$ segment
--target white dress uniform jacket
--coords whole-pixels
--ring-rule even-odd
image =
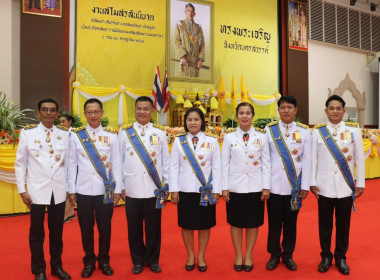
[[[239,127],[235,131],[225,135],[222,151],[222,170],[223,172],[222,189],[237,193],[261,192],[264,189],[270,189],[270,160],[268,140],[264,130],[255,130],[252,126],[248,132],[249,136],[247,147],[243,140],[244,133]]]
[[[25,183],[26,178],[27,190],[32,200],[33,204],[50,205],[52,193],[54,196],[55,205],[66,201],[67,181],[68,151],[69,151],[69,132],[53,126],[50,130],[40,123],[35,127],[27,129],[21,129],[20,138],[17,151],[15,165],[15,171],[17,182],[18,192],[23,194],[26,190]]]
[[[187,133],[186,138],[203,173],[207,184],[211,170],[213,178],[212,183],[213,188],[211,193],[220,193],[222,189],[221,184],[221,163],[220,148],[217,139],[214,137],[206,135],[204,132],[200,132],[196,135],[199,139],[195,151],[192,142],[193,135]],[[193,170],[181,145],[179,137],[176,137],[172,149],[170,163],[170,171],[169,188],[170,192],[180,192],[178,191],[186,192],[199,193],[199,190],[202,186]]]
[[[298,176],[302,169],[302,176],[301,189],[309,191],[310,187],[311,167],[311,134],[309,128],[305,128],[305,125],[294,122],[287,124],[283,123],[280,119],[278,123],[282,135],[293,160],[297,175]],[[289,181],[280,155],[275,145],[273,138],[271,134],[270,127],[266,127],[266,133],[268,137],[270,151],[271,165],[271,180],[270,191],[275,194],[282,195],[291,195],[292,187]],[[301,140],[297,142],[294,138],[299,136]],[[286,137],[286,132],[288,132],[290,136]]]
[[[122,174],[123,176],[123,187],[126,191],[126,196],[133,198],[152,198],[157,187],[153,180],[150,176],[145,166],[139,157],[128,137],[125,129],[121,129],[118,136],[122,160],[123,168]],[[143,125],[136,122],[132,125],[155,164],[156,169],[160,177],[162,183],[168,183],[169,171],[169,164],[170,158],[167,141],[166,132],[161,129],[156,127],[151,123]]]
[[[96,171],[76,133],[71,131],[70,143],[69,166],[68,176],[69,186],[69,190],[70,194],[77,193],[84,195],[103,195],[105,192],[105,187],[103,179]],[[121,193],[122,182],[121,177],[121,164],[117,134],[111,132],[105,131],[101,125],[95,129],[88,125],[87,125],[86,129],[92,141],[93,141],[98,152],[105,165],[107,174],[111,171],[116,185],[115,189],[115,193]]]
[[[352,196],[352,190],[346,182],[340,170],[338,165],[330,153],[322,138],[318,129],[314,129],[312,137],[312,171],[311,186],[317,186],[320,190],[320,195],[331,198],[342,198]],[[356,168],[357,182],[356,187],[365,188],[365,166],[364,151],[361,132],[360,128],[347,125],[343,121],[336,125],[329,122],[327,124],[327,128],[345,157],[347,161],[352,174],[354,174],[354,166],[356,163]],[[342,133],[344,135],[351,134],[352,131],[353,139],[342,139]],[[336,128],[336,136],[333,135]]]

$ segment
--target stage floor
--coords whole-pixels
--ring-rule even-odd
[[[297,243],[294,258],[298,266],[298,272],[289,272],[282,263],[275,271],[266,271],[265,265],[270,256],[266,251],[267,227],[267,216],[264,225],[260,228],[258,238],[254,251],[254,268],[252,272],[235,272],[233,268],[234,258],[234,252],[229,230],[229,226],[226,222],[225,204],[222,200],[217,206],[217,225],[211,231],[210,243],[206,253],[206,259],[209,270],[205,273],[201,273],[196,269],[191,272],[186,272],[184,268],[186,260],[186,252],[182,241],[180,229],[177,225],[177,217],[176,206],[169,202],[163,211],[161,259],[162,273],[154,275],[147,267],[140,276],[133,276],[131,271],[132,265],[128,247],[127,232],[127,226],[124,206],[115,208],[113,220],[111,252],[111,265],[116,273],[106,279],[125,279],[133,277],[140,279],[188,279],[240,279],[258,278],[263,279],[349,279],[339,273],[334,264],[327,273],[322,274],[317,271],[317,266],[320,260],[319,251],[317,204],[314,197],[311,193],[304,203],[298,218],[298,232]],[[363,196],[357,200],[357,212],[352,214],[350,244],[347,256],[347,261],[351,269],[350,279],[378,279],[380,272],[380,224],[379,220],[380,208],[380,179],[366,180],[366,189]],[[32,279],[30,267],[30,253],[28,244],[29,214],[18,216],[0,218],[0,279]],[[64,225],[64,240],[63,263],[64,269],[71,274],[73,279],[81,279],[82,259],[83,255],[79,225],[77,218]],[[48,264],[47,275],[49,279],[58,279],[50,275],[48,246],[47,239],[45,245],[45,258]],[[91,279],[105,279],[104,275],[97,269]]]

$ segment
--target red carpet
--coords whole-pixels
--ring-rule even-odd
[[[305,202],[298,219],[298,234],[297,243],[294,259],[298,265],[298,272],[289,272],[282,263],[275,271],[265,271],[265,263],[270,258],[266,250],[267,224],[260,228],[259,236],[254,251],[254,268],[252,272],[235,272],[233,268],[234,252],[226,219],[224,201],[217,206],[217,226],[211,230],[211,237],[206,256],[208,271],[202,274],[196,269],[191,272],[186,272],[184,268],[186,260],[186,252],[182,242],[180,230],[177,225],[176,207],[169,202],[163,212],[162,250],[160,263],[164,272],[160,274],[153,274],[147,267],[141,275],[133,275],[131,271],[132,265],[128,247],[127,234],[127,226],[124,207],[117,207],[114,213],[111,252],[111,264],[115,271],[114,275],[107,278],[97,269],[91,279],[171,279],[230,279],[250,279],[254,278],[267,279],[373,279],[379,279],[380,271],[380,179],[366,180],[366,189],[363,196],[357,202],[357,212],[352,215],[350,245],[347,257],[347,261],[351,269],[351,276],[342,276],[334,265],[327,273],[322,274],[317,271],[317,266],[320,260],[319,251],[317,207],[315,196],[310,195]],[[0,218],[0,279],[33,279],[30,268],[30,253],[28,243],[29,215]],[[63,260],[64,268],[71,274],[73,279],[81,279],[82,260],[83,254],[78,220],[74,220],[64,226],[64,245]],[[47,275],[49,279],[58,279],[50,275],[48,245],[45,239],[45,257],[48,264]]]

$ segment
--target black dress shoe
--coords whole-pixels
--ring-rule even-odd
[[[71,276],[62,268],[57,268],[59,269],[52,270],[51,273],[52,275],[57,277],[61,280],[70,280],[71,278]]]
[[[201,266],[202,265],[198,265],[198,270],[201,272],[206,272],[207,270],[207,265]]]
[[[132,270],[133,274],[138,274],[142,273],[143,269],[143,265],[133,265]]]
[[[113,275],[114,273],[113,269],[112,268],[109,264],[100,264],[98,265],[100,270],[101,270],[104,275],[109,276]]]
[[[35,280],[47,280],[46,275],[47,274],[40,272],[42,273],[39,273],[35,274]]]
[[[95,265],[85,265],[81,273],[81,277],[84,278],[88,278],[92,276],[93,272],[95,269]]]
[[[235,271],[240,272],[243,270],[243,265],[242,264],[240,265],[234,264],[234,267]]]
[[[162,271],[160,265],[158,264],[154,264],[150,266],[150,270],[154,273],[160,273]]]
[[[330,269],[329,268],[331,265],[332,260],[328,258],[322,258],[322,259],[319,265],[318,266],[318,271],[324,273],[322,272],[326,272]]]
[[[252,265],[245,265],[244,263],[243,267],[244,271],[248,272],[252,271],[253,267],[253,263]]]
[[[288,270],[292,271],[296,271],[297,270],[297,266],[293,259],[291,258],[285,258],[287,259],[283,259],[283,263],[284,263]]]
[[[345,259],[337,259],[335,263],[338,268],[339,272],[340,272],[345,275],[349,275],[350,273],[350,269],[347,264]]]
[[[272,270],[276,269],[280,261],[280,257],[274,257],[272,256],[269,260],[266,265],[266,269],[268,270]]]

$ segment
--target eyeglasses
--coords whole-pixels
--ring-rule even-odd
[[[89,116],[93,115],[97,116],[101,114],[101,111],[88,111],[84,113]]]
[[[46,112],[55,113],[57,112],[57,109],[55,108],[50,108],[44,107],[39,110],[42,111],[46,113]]]

